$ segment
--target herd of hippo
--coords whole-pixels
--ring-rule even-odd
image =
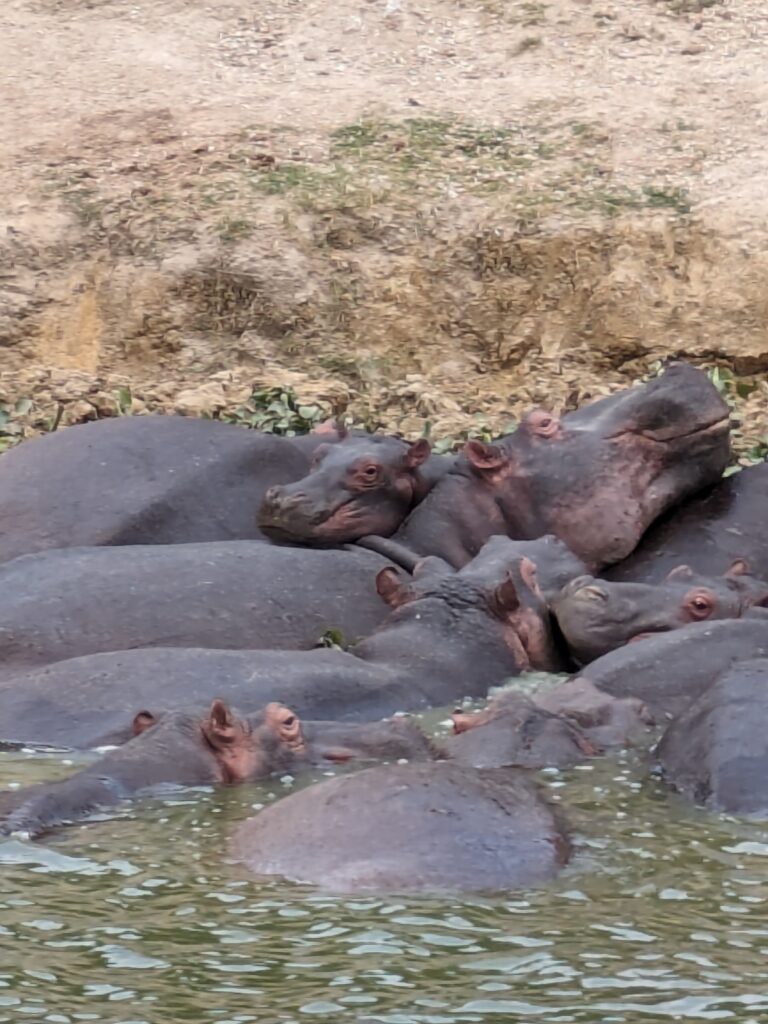
[[[470,440],[458,456],[436,456],[429,445],[324,425],[304,437],[282,438],[212,421],[172,416],[127,417],[74,427],[15,447],[0,462],[0,744],[106,749],[100,758],[66,780],[0,792],[0,834],[37,835],[162,784],[236,784],[336,763],[362,768],[298,790],[268,806],[236,830],[228,854],[258,876],[279,875],[332,890],[503,889],[534,884],[553,876],[571,857],[566,816],[545,797],[529,769],[570,766],[632,744],[647,749],[649,763],[679,795],[714,811],[768,813],[768,464],[723,476],[731,460],[729,410],[704,373],[679,361],[653,379],[558,418],[539,409],[527,414],[515,432],[490,444]],[[530,669],[571,675],[528,694],[512,686],[499,690],[479,713],[460,707]],[[454,705],[452,737],[437,746],[405,712]]]

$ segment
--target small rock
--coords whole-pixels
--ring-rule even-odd
[[[198,416],[205,413],[210,415],[221,411],[228,403],[221,383],[212,381],[199,387],[184,390],[177,395],[174,402],[174,407],[179,414]]]

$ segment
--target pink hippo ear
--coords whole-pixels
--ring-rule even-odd
[[[524,556],[521,560],[519,566],[520,575],[525,585],[541,600],[545,600],[538,583],[537,571],[536,566],[530,558]]]
[[[201,723],[201,729],[209,745],[216,751],[220,751],[233,743],[242,729],[238,729],[239,723],[223,700],[217,699],[212,702],[208,713]]]
[[[411,599],[407,585],[403,583],[396,569],[390,566],[380,570],[376,577],[376,588],[379,595],[391,608],[396,609]]]
[[[431,444],[426,438],[422,438],[410,444],[409,449],[405,456],[405,465],[407,468],[414,469],[424,463],[431,453]]]
[[[665,577],[666,581],[683,580],[688,580],[692,578],[694,574],[692,569],[690,566],[683,564],[672,569]]]
[[[500,618],[505,618],[520,608],[520,600],[517,586],[511,574],[506,577],[502,583],[497,586],[493,592],[491,600],[491,607],[495,614]]]
[[[340,440],[344,440],[348,435],[348,429],[341,419],[330,418],[313,427],[311,434],[316,435],[324,435],[335,436]]]
[[[138,736],[156,724],[156,716],[151,712],[146,710],[142,710],[135,715],[132,724],[132,732],[134,737]]]
[[[744,558],[739,558],[733,561],[724,575],[727,577],[733,577],[751,574],[749,563]]]
[[[470,462],[476,469],[489,471],[498,470],[509,462],[508,457],[499,446],[485,443],[475,440],[471,440],[465,443],[463,452]]]

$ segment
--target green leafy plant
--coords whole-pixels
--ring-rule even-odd
[[[346,650],[350,647],[350,642],[346,640],[342,632],[337,629],[327,629],[319,638],[314,647],[318,648]]]
[[[317,404],[301,404],[292,388],[288,387],[269,387],[254,389],[247,403],[233,414],[222,417],[223,421],[245,426],[249,428],[288,437],[307,433],[329,416],[329,412]]]
[[[733,408],[738,400],[746,398],[756,390],[757,384],[751,381],[739,378],[728,368],[717,366],[707,367],[707,374],[710,380],[728,405]]]

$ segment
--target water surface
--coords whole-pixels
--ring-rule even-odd
[[[639,756],[626,756],[562,772],[537,773],[553,798],[567,806],[578,846],[574,862],[557,882],[542,890],[469,898],[331,897],[284,882],[256,883],[224,859],[225,842],[235,823],[297,784],[288,779],[231,790],[174,791],[34,843],[13,839],[0,844],[0,1022],[97,1021],[112,1024],[355,1021],[365,1024],[453,1024],[457,1022],[626,1022],[727,1020],[747,1024],[768,1021],[768,829],[762,824],[717,817],[687,808],[650,780]],[[69,774],[88,755],[15,753],[0,754],[0,783],[27,783]]]

